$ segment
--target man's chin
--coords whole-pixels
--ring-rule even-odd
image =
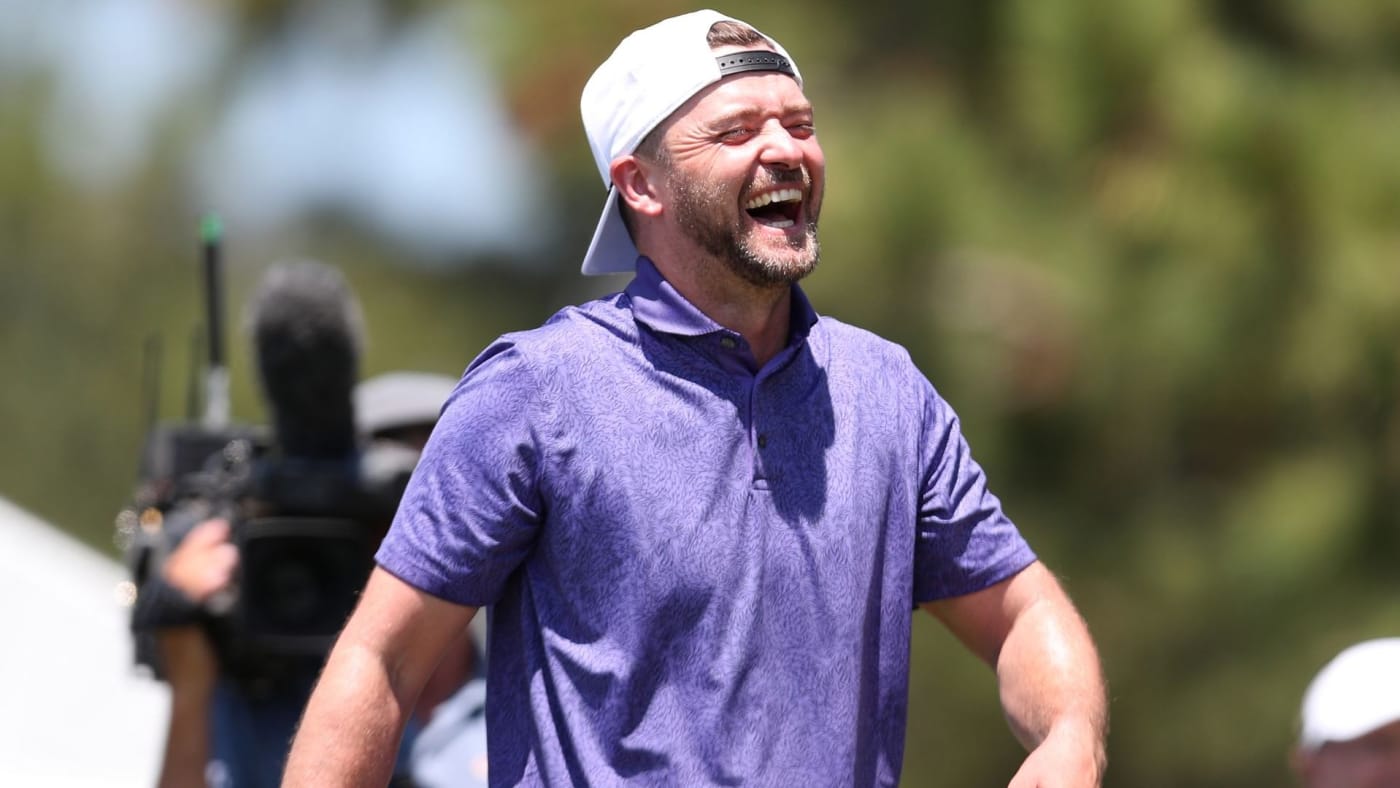
[[[798,236],[782,239],[762,239],[767,242],[754,244],[749,247],[754,259],[763,261],[765,267],[775,271],[793,272],[795,281],[807,275],[815,268],[819,258],[819,246],[814,233],[809,232]]]
[[[795,250],[784,248],[781,253],[753,254],[751,248],[730,262],[730,267],[741,277],[752,284],[765,287],[787,286],[796,283],[811,273],[820,259],[815,248],[802,249],[800,253]]]

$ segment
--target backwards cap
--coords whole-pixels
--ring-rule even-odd
[[[1365,641],[1343,650],[1317,674],[1306,691],[1303,702],[1300,748],[1313,751],[1328,742],[1344,742],[1358,738],[1400,720],[1400,637]]]
[[[775,52],[764,49],[715,55],[705,39],[712,25],[721,21],[742,22],[709,9],[666,19],[628,35],[590,77],[582,92],[581,111],[586,135],[608,195],[581,270],[586,275],[634,272],[638,252],[621,218],[616,187],[611,183],[610,168],[613,159],[634,152],[644,138],[690,98],[727,75],[749,71],[776,71],[789,74],[801,84],[800,72],[780,44],[766,35]]]

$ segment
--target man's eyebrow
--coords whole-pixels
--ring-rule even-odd
[[[809,116],[813,114],[813,106],[809,103],[800,103],[788,104],[775,113],[767,109],[752,107],[743,108],[723,113],[712,119],[708,125],[715,127],[724,127],[732,125],[737,122],[747,121],[772,115],[785,118],[795,115],[805,115]]]

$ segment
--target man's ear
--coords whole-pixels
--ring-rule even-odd
[[[658,216],[663,209],[656,187],[660,173],[655,166],[632,155],[625,155],[614,160],[609,168],[613,185],[618,189],[618,196],[634,213],[647,216]]]

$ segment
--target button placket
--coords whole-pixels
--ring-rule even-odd
[[[765,419],[759,406],[759,393],[762,383],[761,377],[755,376],[750,389],[749,418],[749,437],[754,466],[754,486],[767,490],[768,476],[767,464],[763,452],[768,444],[767,435],[762,429]]]

